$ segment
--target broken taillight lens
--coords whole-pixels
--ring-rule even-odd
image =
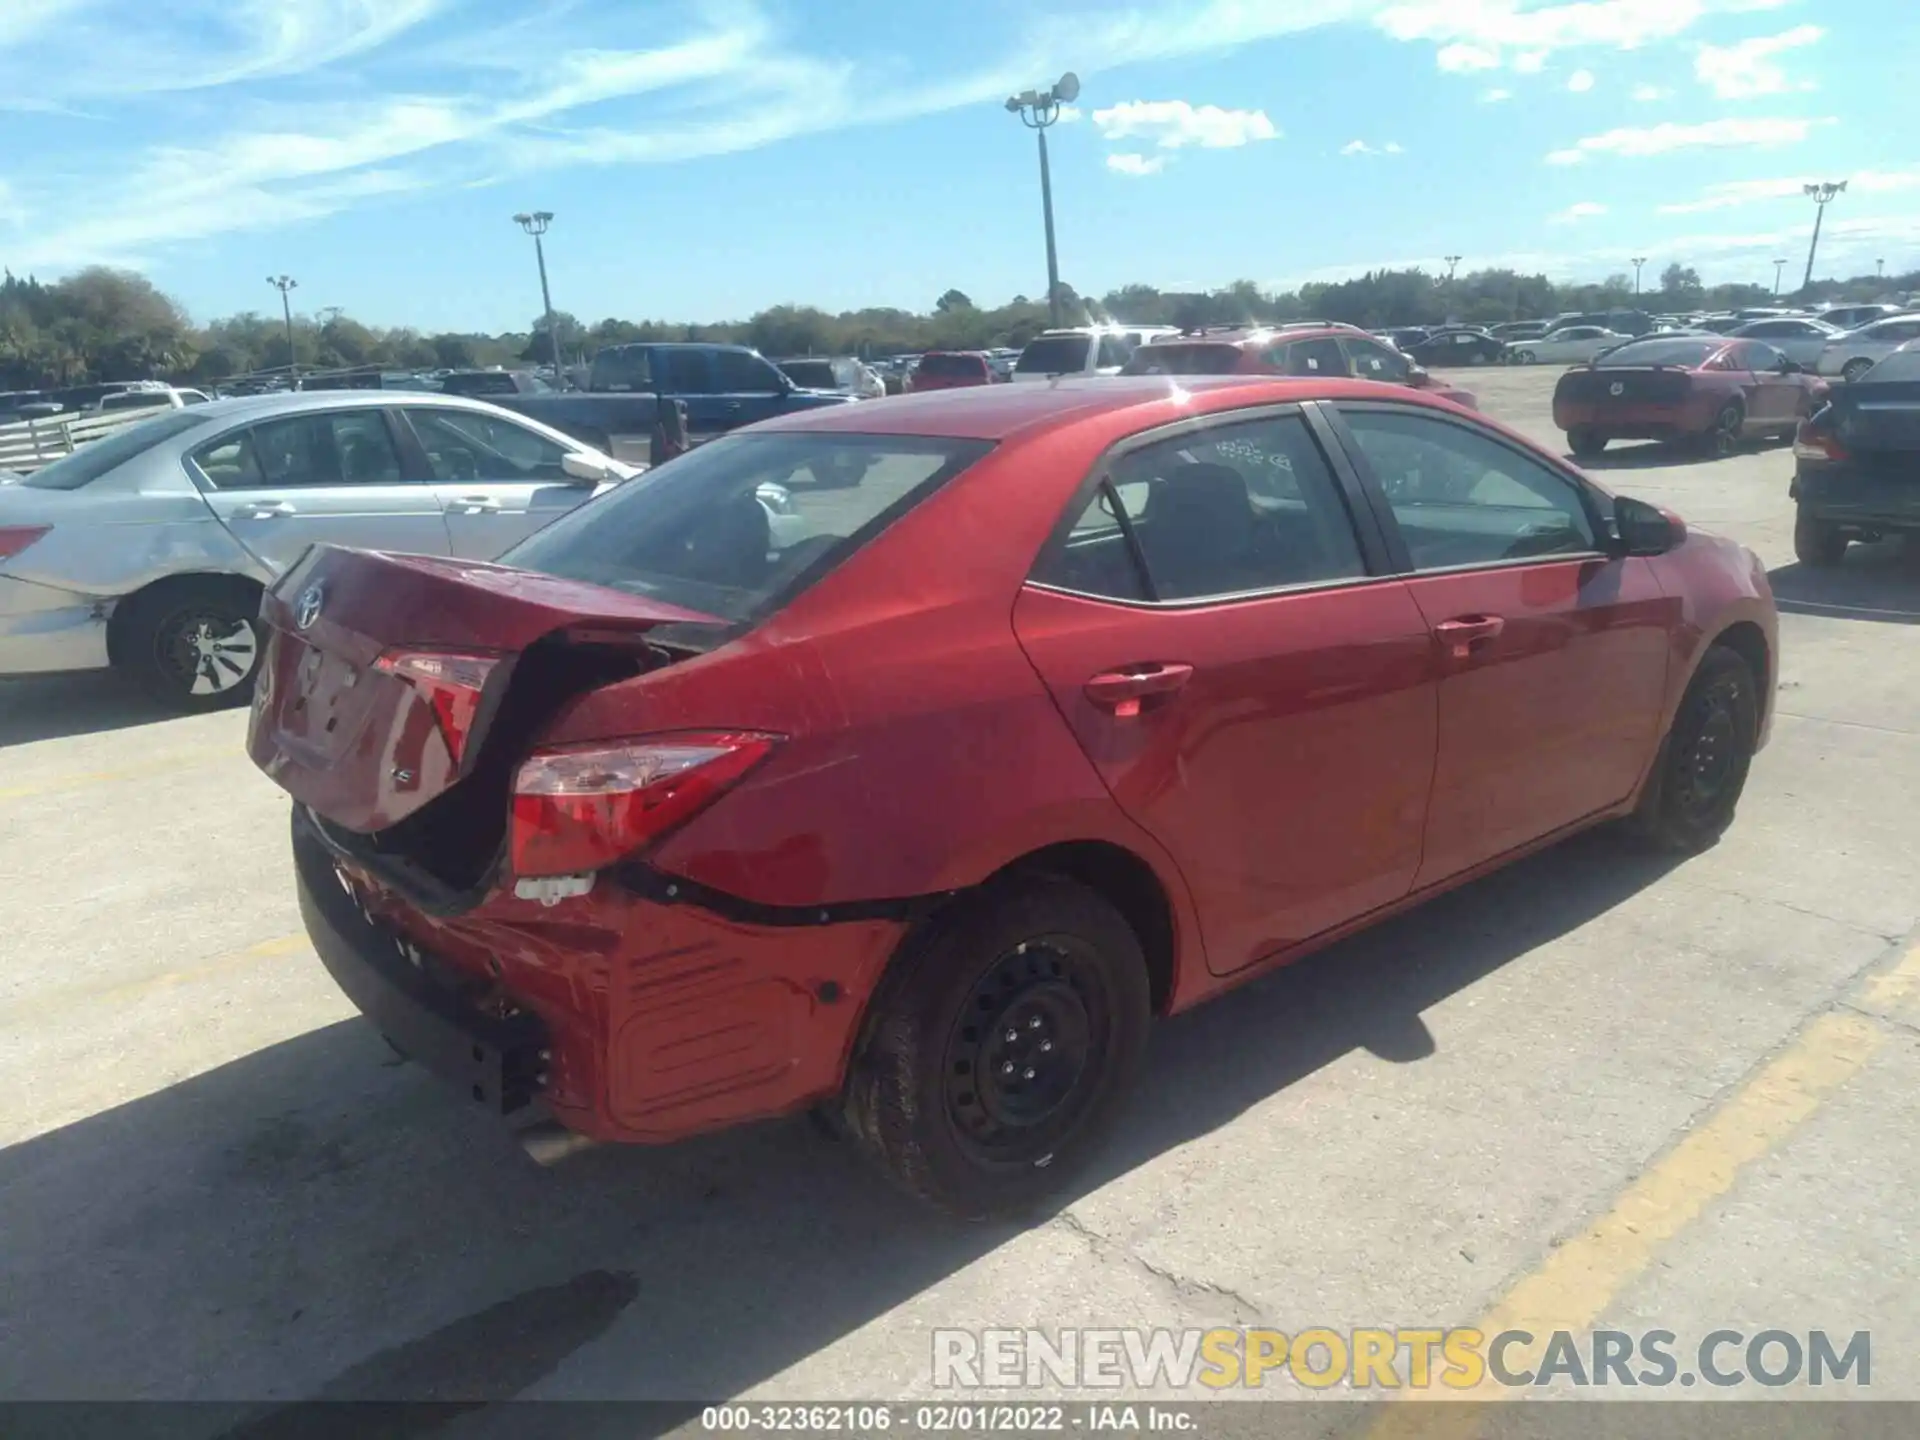
[[[514,784],[510,853],[513,873],[522,878],[593,872],[640,849],[710,805],[764,759],[778,741],[775,736],[751,732],[693,732],[534,753],[521,765]]]
[[[29,527],[0,527],[0,561],[11,559],[48,533],[51,527],[43,526]]]
[[[454,764],[459,766],[473,728],[488,677],[501,661],[498,655],[397,650],[384,653],[375,660],[374,667],[408,682],[429,704]]]

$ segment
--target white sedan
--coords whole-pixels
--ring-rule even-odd
[[[1511,363],[1520,364],[1548,363],[1578,363],[1590,360],[1604,351],[1625,343],[1633,337],[1595,326],[1568,326],[1539,339],[1514,342],[1509,346],[1508,356]]]

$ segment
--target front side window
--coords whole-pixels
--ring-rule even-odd
[[[1096,361],[1096,368],[1116,368],[1124,365],[1131,356],[1131,348],[1123,339],[1113,336],[1100,336]]]
[[[494,479],[568,482],[562,462],[569,450],[560,444],[512,422],[479,412],[409,408],[405,412],[426,454],[435,480],[448,481]]]
[[[778,392],[783,388],[779,372],[769,361],[748,351],[721,350],[713,352],[712,359],[715,377],[715,390],[725,393],[763,393]]]
[[[1341,342],[1349,357],[1354,375],[1358,378],[1389,382],[1403,382],[1410,375],[1411,365],[1404,355],[1386,346],[1370,340],[1347,338]]]
[[[992,442],[941,437],[778,432],[726,435],[588,501],[505,554],[502,563],[654,598],[736,622],[751,622],[833,568],[860,545],[989,452]]]
[[[1597,546],[1593,523],[1574,481],[1465,425],[1419,415],[1381,411],[1349,411],[1346,423],[1388,500],[1416,571],[1437,570],[1595,551]]]
[[[1033,580],[1080,593],[1125,600],[1192,601],[1363,576],[1367,572],[1337,483],[1302,419],[1292,415],[1221,424],[1143,446],[1122,456],[1066,538],[1041,559]]]
[[[262,422],[240,436],[229,436],[194,454],[195,462],[216,488],[279,488],[400,483],[402,476],[400,461],[383,413],[376,411],[339,411],[302,415]]]

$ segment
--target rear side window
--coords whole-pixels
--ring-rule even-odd
[[[1194,601],[1361,576],[1366,573],[1352,524],[1326,461],[1298,415],[1223,424],[1145,446],[1123,455],[1067,536],[1044,556],[1031,577],[1037,582],[1080,593],[1122,600]]]
[[[1131,356],[1132,348],[1123,338],[1103,334],[1099,339],[1095,365],[1100,368],[1113,368],[1123,366]]]
[[[25,488],[76,491],[158,444],[206,424],[206,416],[182,408],[134,422],[102,438],[86,443],[69,455],[33,471],[18,483]]]
[[[403,479],[400,460],[382,411],[326,411],[263,422],[246,431],[224,437],[194,452],[192,458],[204,477],[217,489],[273,489],[324,486],[397,484]]]
[[[1329,338],[1294,341],[1281,348],[1282,353],[1274,358],[1283,373],[1296,376],[1345,376],[1347,372],[1345,357],[1338,342]]]
[[[657,351],[654,356],[655,377],[662,393],[670,395],[705,395],[715,391],[710,364],[710,352],[694,348]]]
[[[1015,366],[1016,373],[1044,375],[1078,373],[1086,369],[1091,337],[1083,335],[1040,336],[1029,343],[1022,352]]]
[[[654,385],[649,349],[634,347],[611,347],[596,353],[588,382],[593,390],[605,392],[652,392]]]
[[[992,450],[991,441],[940,437],[779,432],[723,436],[580,506],[503,556],[503,563],[639,594],[742,623],[755,621],[831,570],[858,547]]]
[[[1350,410],[1345,420],[1388,500],[1416,570],[1426,571],[1592,552],[1597,545],[1591,520],[1574,481],[1467,427],[1415,414]]]

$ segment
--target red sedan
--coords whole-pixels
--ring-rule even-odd
[[[1616,497],[1514,433],[1450,404],[1361,382],[1104,378],[956,391],[789,416],[714,441],[569,513],[495,564],[316,547],[266,595],[267,647],[249,737],[252,758],[291,794],[298,897],[318,955],[389,1040],[492,1110],[542,1117],[528,1144],[660,1140],[817,1105],[909,1190],[970,1216],[1015,1209],[1054,1187],[1115,1117],[1155,1016],[1180,1010],[1593,823],[1624,817],[1658,845],[1695,850],[1725,830],[1771,720],[1776,618],[1761,562],[1645,503]]]
[[[923,355],[906,378],[904,390],[911,393],[986,385],[995,381],[989,357],[981,352],[959,351],[934,351]]]
[[[1570,451],[1583,458],[1599,455],[1613,439],[1652,439],[1680,443],[1704,443],[1717,455],[1729,454],[1745,439],[1756,436],[1790,437],[1827,391],[1827,384],[1763,342],[1712,336],[1653,337],[1622,345],[1560,376],[1553,399],[1554,423],[1567,433]]]

